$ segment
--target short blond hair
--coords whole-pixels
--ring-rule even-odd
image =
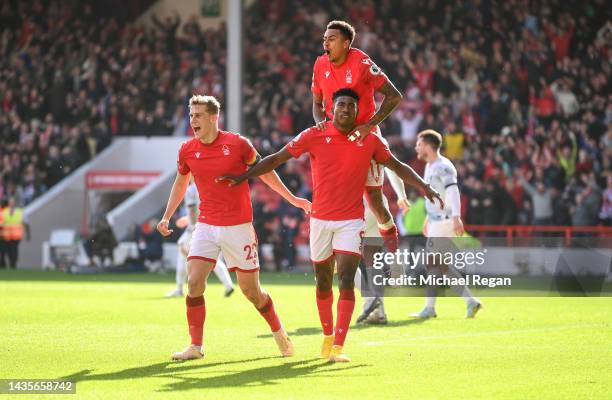
[[[206,106],[207,112],[211,114],[219,114],[221,106],[218,100],[214,96],[200,95],[194,95],[189,99],[189,107],[196,105],[202,105]]]
[[[434,150],[439,150],[443,142],[442,135],[436,131],[432,129],[427,129],[418,133],[417,138],[421,139],[432,146]]]

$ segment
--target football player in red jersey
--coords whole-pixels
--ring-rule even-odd
[[[359,96],[359,111],[355,122],[356,126],[351,133],[351,139],[362,140],[371,132],[381,135],[378,126],[401,102],[402,95],[385,74],[370,58],[366,53],[352,46],[356,30],[346,21],[330,21],[327,26],[323,39],[324,54],[317,58],[314,65],[311,90],[313,95],[313,116],[316,124],[321,130],[332,117],[332,94],[341,88],[347,87],[353,89]],[[370,212],[366,214],[367,236],[378,235],[376,227],[388,250],[394,252],[398,245],[398,231],[382,191],[385,176],[384,167],[373,160],[364,194],[368,202]],[[407,212],[409,204],[403,183],[393,172],[388,172],[388,178],[398,198],[398,206]],[[384,316],[384,307],[382,299],[370,297],[365,299],[362,313],[357,322],[365,321],[371,312],[378,307]],[[377,111],[374,96],[377,92],[385,96]],[[357,280],[361,278],[358,273]]]
[[[277,315],[271,296],[261,289],[259,279],[259,264],[257,252],[257,240],[252,224],[252,208],[248,183],[232,186],[216,183],[215,178],[223,174],[236,174],[243,173],[260,158],[249,140],[236,133],[219,130],[218,125],[220,106],[215,97],[194,95],[190,100],[190,121],[195,137],[181,145],[178,157],[178,172],[170,194],[165,213],[157,228],[164,237],[172,232],[168,226],[170,218],[183,199],[192,174],[199,194],[200,200],[198,222],[194,230],[188,256],[188,294],[186,298],[187,314],[191,344],[183,351],[174,354],[172,358],[178,360],[203,358],[203,330],[206,311],[203,294],[208,276],[214,267],[218,256],[222,250],[230,271],[236,271],[238,284],[244,295],[257,309],[269,325],[282,356],[293,356],[293,346]],[[261,177],[264,182],[293,205],[310,213],[311,204],[308,200],[295,197],[280,180],[276,173],[269,173]]]
[[[362,237],[364,229],[364,204],[362,198],[372,158],[392,170],[405,182],[422,190],[431,201],[437,198],[443,208],[443,203],[438,194],[408,166],[397,160],[379,135],[369,135],[362,141],[350,141],[349,136],[353,130],[358,109],[359,96],[352,89],[344,88],[334,93],[332,100],[334,104],[333,121],[321,129],[313,127],[302,132],[280,151],[265,158],[242,175],[220,176],[219,181],[229,180],[234,185],[242,185],[246,179],[268,173],[293,157],[309,152],[313,179],[313,200],[310,227],[310,250],[316,276],[316,300],[324,336],[321,356],[335,362],[347,362],[351,360],[342,352],[354,308],[354,278],[361,256]],[[333,293],[332,288],[334,265],[336,265],[339,279],[339,293],[335,331],[333,317]]]

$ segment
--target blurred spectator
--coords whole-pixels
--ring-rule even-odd
[[[162,237],[155,229],[157,222],[153,219],[142,224],[136,232],[136,239],[138,250],[138,259],[144,266],[148,267],[162,260],[163,256],[163,242]]]
[[[543,181],[537,180],[534,185],[529,183],[522,174],[519,175],[520,183],[527,192],[530,195],[533,209],[533,219],[532,221],[533,225],[543,226],[552,224],[553,210],[552,201],[553,203],[553,191],[545,186]]]
[[[93,233],[88,239],[84,241],[84,247],[88,256],[90,261],[90,265],[106,266],[114,264],[113,252],[118,243],[111,228],[105,217],[99,218]]]
[[[599,217],[604,225],[608,226],[612,226],[612,174],[608,174],[606,181],[607,181],[607,185],[605,190],[602,196],[602,204],[600,212]]]

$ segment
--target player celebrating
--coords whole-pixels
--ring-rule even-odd
[[[442,136],[436,131],[429,129],[421,132],[417,135],[416,150],[418,158],[426,162],[425,173],[425,181],[429,184],[445,198],[446,208],[440,209],[431,201],[426,202],[427,218],[425,222],[424,235],[429,238],[445,238],[460,237],[465,233],[461,217],[460,193],[458,187],[457,172],[451,161],[439,153],[442,142]],[[482,306],[479,300],[473,297],[469,289],[464,286],[453,288],[464,297],[467,307],[467,318],[473,318]],[[437,316],[435,310],[436,292],[435,287],[428,287],[425,308],[420,312],[412,316],[425,319]],[[428,266],[428,269],[439,267],[445,272],[458,273],[452,266]]]
[[[313,181],[313,205],[310,223],[310,250],[316,276],[316,299],[324,336],[321,356],[333,362],[347,362],[351,360],[342,352],[354,308],[354,276],[361,257],[361,247],[364,228],[364,206],[362,198],[372,158],[394,171],[407,183],[422,189],[430,200],[437,198],[441,201],[438,194],[417,175],[412,169],[395,158],[378,135],[370,135],[361,142],[349,141],[349,135],[353,130],[358,109],[359,96],[352,89],[344,88],[333,94],[333,122],[320,129],[313,127],[302,132],[280,151],[267,157],[241,176],[221,176],[219,180],[229,179],[236,185],[241,185],[245,179],[267,173],[290,159],[310,152]],[[335,263],[339,279],[339,295],[335,332],[333,317],[333,294],[332,287]]]
[[[314,64],[311,90],[313,94],[313,117],[318,128],[323,129],[327,120],[332,118],[332,97],[334,92],[345,87],[353,89],[359,96],[358,114],[355,122],[356,126],[351,133],[351,138],[361,140],[371,132],[380,133],[379,124],[388,117],[401,101],[402,95],[379,67],[362,51],[351,46],[355,36],[355,29],[346,21],[330,21],[327,26],[323,39],[324,54],[318,57]],[[366,236],[376,236],[376,225],[389,251],[395,251],[398,246],[398,232],[382,191],[384,180],[384,167],[372,161],[365,192],[371,213],[366,213]],[[399,207],[406,210],[409,206],[403,183],[392,171],[389,178],[397,195]],[[366,298],[359,321],[364,321],[377,306],[383,308],[382,299]],[[375,91],[385,96],[383,101],[377,111],[374,97]],[[376,218],[370,223],[369,218]]]
[[[183,297],[183,287],[187,277],[187,259],[192,235],[197,221],[199,198],[195,184],[191,183],[187,189],[184,200],[187,211],[186,220],[187,218],[187,225],[185,230],[177,242],[178,246],[178,250],[176,270],[176,289],[165,295],[168,297]],[[226,265],[220,256],[213,271],[225,288],[225,297],[229,297],[234,291],[234,287]],[[179,220],[176,224],[179,225]]]
[[[170,218],[182,200],[192,174],[200,197],[200,214],[193,234],[188,257],[188,293],[186,297],[187,315],[191,345],[181,352],[175,353],[172,358],[176,360],[203,358],[203,330],[206,311],[203,294],[208,276],[214,267],[221,250],[232,270],[236,271],[238,285],[245,296],[257,309],[269,325],[282,356],[293,356],[293,346],[276,313],[272,299],[260,286],[257,241],[252,224],[252,210],[248,182],[234,187],[215,183],[215,177],[224,174],[243,174],[249,165],[255,164],[259,156],[249,140],[235,133],[218,130],[220,106],[215,97],[195,95],[190,99],[190,121],[195,137],[181,145],[178,156],[178,172],[170,194],[165,213],[157,228],[164,237],[172,232],[168,226]],[[261,177],[263,181],[292,204],[309,212],[311,206],[308,200],[295,197],[284,185],[274,172]]]

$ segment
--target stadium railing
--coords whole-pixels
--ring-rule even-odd
[[[563,237],[567,246],[571,245],[573,239],[577,237],[583,238],[604,239],[612,239],[612,227],[602,226],[547,226],[525,225],[465,225],[466,231],[475,236],[481,236],[485,234],[490,234],[500,237],[506,236],[507,246],[512,246],[515,238],[527,238],[539,236],[544,236]]]

